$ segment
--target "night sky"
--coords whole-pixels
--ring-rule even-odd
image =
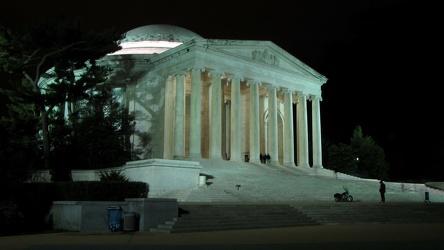
[[[439,90],[443,82],[439,75],[440,65],[442,22],[437,1],[383,0],[328,0],[218,1],[182,0],[160,1],[93,1],[37,1],[3,0],[0,9],[0,24],[17,29],[24,23],[57,15],[63,15],[69,18],[82,18],[86,27],[99,30],[112,26],[123,33],[137,27],[152,24],[169,24],[189,29],[205,38],[245,40],[265,40],[273,42],[329,79],[322,89],[323,99],[321,103],[322,136],[334,143],[348,143],[356,126],[361,125],[364,134],[372,137],[384,150],[391,169],[389,173],[391,179],[413,179],[444,180],[444,137],[441,97]]]

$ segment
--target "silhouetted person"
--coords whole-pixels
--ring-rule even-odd
[[[380,204],[381,203],[385,203],[385,195],[386,189],[385,185],[381,179],[380,184],[379,190],[381,198]]]
[[[266,158],[267,163],[270,163],[270,158],[271,158],[269,154],[268,155],[267,153]]]

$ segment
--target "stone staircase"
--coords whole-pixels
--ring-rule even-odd
[[[179,217],[151,229],[151,232],[176,233],[271,228],[325,225],[386,223],[444,223],[444,190],[433,187],[405,183],[394,183],[386,182],[387,189],[386,198],[387,203],[379,204],[379,181],[362,179],[345,175],[331,176],[329,170],[323,170],[317,174],[303,169],[243,162],[237,163],[227,161],[209,160],[200,160],[202,166],[201,175],[206,175],[206,184],[187,190],[169,190],[164,192],[152,193],[150,197],[171,198],[178,200],[180,210]],[[335,202],[333,197],[334,193],[342,193],[344,186],[348,187],[351,194],[354,198],[353,202]],[[431,203],[425,202],[424,197],[425,191],[430,192]]]
[[[255,229],[328,225],[365,224],[398,223],[444,223],[444,203],[395,203],[391,204],[367,203],[336,203],[279,203],[275,204],[249,203],[179,203],[180,211],[179,217],[151,229],[150,232],[169,233],[177,233]]]
[[[382,204],[376,203],[345,203],[323,204],[291,204],[291,206],[314,220],[321,225],[369,224],[394,223],[444,223],[444,203],[406,203],[398,202],[396,203],[388,203]]]
[[[251,229],[290,227],[308,226],[319,225],[316,221],[296,209],[292,208],[289,204],[251,204],[215,203],[201,204],[183,203],[179,205],[181,211],[180,216],[173,221],[169,221],[149,231],[153,232],[176,233],[194,232],[236,230]]]
[[[206,184],[187,190],[170,190],[150,191],[149,198],[173,198],[180,202],[259,202],[263,203],[272,202],[303,202],[318,201],[325,202],[334,200],[333,193],[342,193],[344,186],[348,187],[355,202],[378,202],[380,198],[378,190],[380,181],[340,175],[336,177],[328,176],[330,170],[322,170],[322,175],[316,175],[305,170],[294,167],[293,168],[266,164],[260,164],[241,162],[232,162],[220,160],[206,160],[202,159],[200,163],[202,165],[201,174],[206,176]],[[388,202],[424,202],[424,192],[428,191],[432,202],[444,202],[444,191],[422,184],[394,183],[386,182],[387,193],[386,198]]]

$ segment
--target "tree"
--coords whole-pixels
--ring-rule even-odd
[[[35,109],[33,105],[24,103],[23,100],[18,100],[20,96],[8,95],[8,92],[0,92],[3,101],[2,104],[7,109],[0,119],[0,161],[1,165],[0,172],[0,188],[7,191],[6,187],[11,188],[14,184],[25,180],[29,178],[29,174],[31,170],[36,169],[40,162],[38,151],[38,142],[36,136],[38,132],[38,120],[35,115]],[[1,192],[0,196],[3,194],[7,195],[7,192]]]
[[[46,169],[50,169],[51,144],[50,135],[49,113],[57,106],[69,101],[73,102],[77,99],[84,98],[86,92],[103,80],[103,69],[97,64],[97,60],[109,53],[119,49],[117,42],[122,39],[122,35],[111,29],[100,32],[90,31],[86,32],[82,30],[80,20],[68,21],[61,17],[54,18],[56,19],[37,22],[26,27],[23,32],[17,32],[1,27],[0,32],[0,62],[1,70],[15,76],[20,76],[29,84],[21,85],[15,81],[8,87],[17,93],[21,93],[27,97],[27,101],[33,104],[39,115],[39,128],[41,135],[44,164]],[[84,73],[79,77],[74,72],[82,68]],[[53,83],[47,80],[52,78],[56,79]]]
[[[329,147],[328,156],[328,160],[329,158],[328,164],[329,168],[339,172],[348,173],[352,174],[356,172],[357,168],[357,163],[353,148],[349,145],[344,144],[340,143],[337,145],[333,145]]]
[[[133,127],[134,115],[128,115],[125,108],[116,99],[113,95],[111,86],[106,84],[96,86],[93,93],[83,102],[79,104],[79,119],[75,133],[71,137],[71,149],[69,152],[76,152],[72,157],[74,162],[79,166],[89,169],[96,169],[120,166],[131,159],[131,150],[125,147],[125,139],[135,132]]]
[[[350,141],[350,144],[353,149],[355,155],[359,159],[357,163],[358,167],[358,172],[362,174],[365,177],[380,179],[387,179],[388,177],[389,164],[385,160],[385,154],[383,149],[375,143],[373,139],[369,136],[364,136],[362,132],[362,128],[359,126],[357,126],[354,131],[353,135]]]
[[[323,147],[327,153],[325,167],[337,171],[366,178],[373,178],[386,180],[388,177],[389,163],[385,161],[385,154],[382,147],[378,146],[370,136],[364,136],[361,127],[357,126],[354,131],[349,144],[344,144],[342,143],[330,145],[329,143],[324,143]]]

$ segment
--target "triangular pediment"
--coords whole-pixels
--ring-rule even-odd
[[[277,68],[294,72],[298,74],[321,79],[326,79],[325,77],[289,53],[270,41],[232,40],[224,40],[204,39],[201,41],[197,41],[197,43],[203,42],[207,50],[218,51],[238,58]]]

